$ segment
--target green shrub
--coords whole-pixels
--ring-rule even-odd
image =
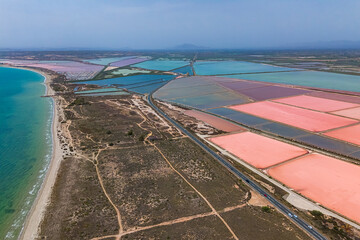
[[[321,212],[316,210],[313,210],[309,212],[315,217],[319,218],[323,216],[323,212],[322,214]]]
[[[263,206],[262,209],[263,212],[270,213],[271,212],[271,208],[268,206]]]
[[[79,105],[83,105],[88,104],[87,101],[86,103],[84,98],[76,98],[70,105],[70,106]]]

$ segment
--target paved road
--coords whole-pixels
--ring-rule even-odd
[[[174,125],[186,135],[216,159],[224,166],[234,174],[238,177],[243,180],[252,188],[256,191],[264,196],[278,209],[285,214],[290,217],[290,219],[316,239],[323,240],[327,239],[319,233],[303,220],[298,217],[291,211],[273,197],[266,191],[261,187],[254,182],[249,179],[226,160],[224,159],[202,142],[196,137],[171,118],[155,105],[152,100],[152,92],[147,96],[147,100],[151,107],[170,122]]]

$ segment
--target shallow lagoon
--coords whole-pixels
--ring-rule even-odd
[[[208,61],[206,62],[197,62],[194,64],[194,68],[197,75],[214,75],[243,73],[266,72],[286,71],[297,70],[297,69],[288,68],[284,67],[280,67],[268,65],[257,63],[238,61]]]
[[[113,62],[115,62],[121,60],[132,58],[136,57],[134,56],[123,56],[125,57],[121,57],[105,58],[92,59],[86,60],[82,60],[85,62],[101,65],[107,65]]]
[[[108,79],[91,81],[84,81],[78,82],[76,83],[83,84],[93,84],[101,86],[110,86],[114,85],[125,86],[134,84],[143,83],[154,81],[167,81],[172,79],[175,77],[172,75],[134,75],[136,76],[121,77]]]
[[[115,88],[99,88],[101,89],[97,89],[82,91],[78,91],[74,93],[76,94],[90,94],[95,93],[104,92],[119,91],[119,89]]]
[[[81,96],[108,96],[123,95],[129,95],[129,93],[122,91],[118,91],[116,92],[102,92],[98,93],[84,94],[79,95]]]
[[[227,89],[221,87],[214,84],[210,85],[203,85],[190,87],[180,88],[169,88],[163,91],[159,91],[155,96],[164,99],[171,99],[180,98],[195,97],[205,95],[209,95],[209,94],[229,92]]]
[[[226,116],[226,118],[230,119],[236,122],[241,123],[245,125],[252,126],[271,123],[269,122],[271,121],[262,118],[250,115],[245,113],[237,112],[238,113],[231,114]]]
[[[228,105],[241,104],[246,102],[246,100],[240,98],[237,94],[229,92],[222,92],[220,93],[216,93],[191,97],[182,98],[178,98],[170,100],[172,102],[184,105],[190,106],[195,108],[202,109],[215,108]]]
[[[101,86],[116,86],[128,89],[135,92],[144,93],[148,93],[160,87],[165,84],[175,76],[171,75],[133,75],[135,76],[122,77],[102,80],[90,81],[82,81],[76,83],[83,84],[93,84]]]
[[[144,84],[140,86],[138,85],[134,87],[132,87],[126,88],[130,91],[136,92],[141,94],[150,93],[161,87],[166,83],[164,82],[155,82],[157,83],[148,84]]]
[[[235,114],[239,112],[231,109],[225,108],[213,108],[215,109],[210,109],[206,111],[220,116],[224,116],[226,117],[232,114]]]
[[[132,67],[136,67],[153,70],[167,71],[189,65],[189,63],[188,61],[172,60],[151,60],[149,61],[148,61],[132,65]]]
[[[332,89],[339,90],[360,92],[360,76],[333,73],[312,71],[298,71],[294,72],[269,73],[255,74],[249,74],[229,75],[225,77],[233,78],[249,80],[253,80],[267,82],[287,84],[311,87]]]
[[[121,75],[125,76],[133,74],[146,74],[151,72],[147,70],[131,69],[118,69],[111,72],[111,74],[114,74]]]
[[[300,142],[315,146],[322,149],[328,149],[337,153],[342,154],[348,156],[352,154],[350,153],[354,153],[360,151],[360,148],[351,144],[332,139],[325,136],[321,136],[313,134],[307,136],[297,137],[295,139]]]
[[[311,134],[303,130],[292,127],[275,122],[269,122],[271,123],[267,124],[256,126],[256,128],[267,132],[274,133],[279,136],[281,136],[287,138],[293,138],[301,136],[309,135]]]
[[[184,74],[189,74],[190,76],[193,75],[193,71],[191,66],[184,66],[186,67],[177,68],[179,69],[172,70],[172,72]]]

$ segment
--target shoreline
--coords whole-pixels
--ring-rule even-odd
[[[52,154],[51,159],[49,163],[47,171],[40,188],[30,210],[27,215],[18,239],[35,239],[38,234],[39,227],[43,218],[46,208],[50,200],[52,189],[54,185],[56,180],[59,167],[63,157],[62,156],[63,153],[61,147],[60,141],[57,135],[57,130],[61,128],[59,128],[59,112],[58,105],[55,98],[51,96],[52,100],[52,121],[51,125],[52,145]],[[21,67],[21,69],[32,71],[38,73],[44,77],[45,95],[54,95],[53,89],[51,89],[50,84],[52,81],[52,77],[48,74],[36,69]]]

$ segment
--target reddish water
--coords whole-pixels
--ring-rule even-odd
[[[360,107],[356,108],[349,109],[333,112],[332,113],[334,114],[343,116],[352,118],[359,119],[360,121]]]
[[[267,168],[271,166],[282,162],[295,157],[300,156],[307,153],[307,151],[298,147],[256,134],[249,132],[242,132],[244,133],[239,133],[211,138],[212,142],[223,148],[241,159],[258,168]]]
[[[359,124],[357,125],[351,126],[335,130],[325,133],[324,134],[341,140],[359,145],[360,145],[360,126]]]
[[[234,106],[230,107],[232,109],[276,121],[311,131],[323,131],[352,124],[358,122],[358,121],[315,111],[299,108],[278,103],[266,101],[260,102]]]
[[[360,223],[360,167],[337,159],[317,154],[310,154],[295,160],[291,161],[270,169],[268,173],[273,177],[307,197],[345,216]]]
[[[327,99],[303,95],[301,96],[297,96],[285,98],[274,100],[274,101],[300,107],[316,110],[326,112],[341,110],[343,109],[356,107],[360,105],[357,104],[340,101]]]

